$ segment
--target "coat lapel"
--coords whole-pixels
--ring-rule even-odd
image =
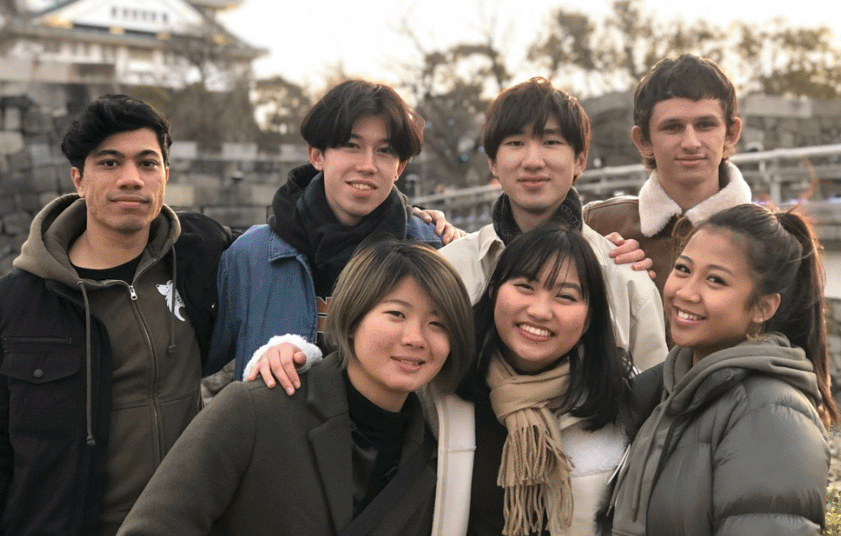
[[[351,522],[353,513],[353,485],[351,451],[351,428],[348,410],[346,389],[335,356],[328,356],[333,362],[311,369],[308,384],[307,404],[323,418],[323,423],[309,431],[308,435],[315,458],[334,528],[337,533]]]

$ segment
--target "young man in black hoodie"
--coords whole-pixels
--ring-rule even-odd
[[[0,282],[0,533],[20,535],[113,535],[162,459],[200,407],[199,383],[206,361],[216,302],[215,273],[220,254],[233,241],[230,232],[209,218],[195,214],[177,214],[163,203],[171,141],[168,122],[147,104],[122,95],[106,95],[93,102],[71,126],[62,144],[77,193],[58,197],[35,216],[28,239],[14,265],[16,269]]]

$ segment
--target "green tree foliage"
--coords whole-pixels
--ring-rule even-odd
[[[601,20],[592,20],[588,15],[559,8],[552,13],[542,33],[530,48],[528,58],[546,76],[560,83],[581,97],[598,95],[611,91],[631,89],[650,67],[664,57],[674,57],[682,53],[693,53],[708,57],[721,64],[742,92],[761,92],[773,95],[800,96],[827,99],[841,95],[841,52],[832,41],[832,33],[827,27],[797,28],[788,26],[784,19],[777,19],[767,24],[759,25],[737,22],[725,27],[703,20],[688,22],[682,20],[664,21],[656,19],[646,8],[643,0],[616,0],[609,15]]]

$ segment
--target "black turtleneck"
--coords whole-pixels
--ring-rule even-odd
[[[349,412],[351,421],[353,446],[352,453],[354,518],[366,507],[391,479],[396,471],[400,457],[405,429],[409,418],[409,404],[405,404],[402,410],[397,413],[390,412],[381,408],[367,399],[351,383],[345,370],[344,377],[348,395]]]

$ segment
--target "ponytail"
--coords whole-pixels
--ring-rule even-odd
[[[825,321],[824,270],[819,256],[820,246],[808,221],[800,214],[793,212],[774,213],[758,205],[744,204],[716,213],[696,228],[694,232],[708,226],[726,229],[743,237],[745,241],[745,255],[756,280],[755,300],[772,293],[780,293],[780,305],[773,317],[764,323],[764,331],[776,331],[786,335],[793,345],[802,348],[813,365],[822,399],[818,409],[825,424],[838,423],[841,415],[831,395],[826,325]]]
[[[786,335],[793,344],[804,349],[813,364],[822,398],[821,415],[825,423],[838,423],[841,419],[841,415],[831,395],[831,385],[827,344],[827,334],[825,318],[826,308],[824,287],[825,275],[822,263],[819,257],[821,247],[814,234],[811,226],[804,216],[792,211],[774,213],[782,228],[795,238],[802,248],[799,265],[789,292],[781,296],[781,304],[776,314],[767,322],[767,330],[780,332]]]

